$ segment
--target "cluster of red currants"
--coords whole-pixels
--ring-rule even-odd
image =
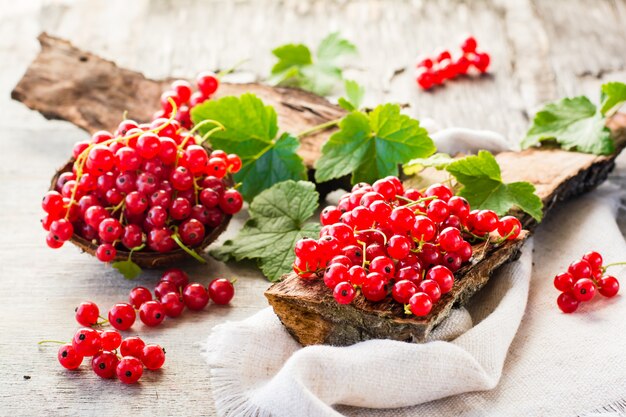
[[[203,310],[211,299],[216,304],[228,304],[234,296],[234,285],[226,279],[213,279],[206,289],[201,283],[190,283],[187,274],[179,269],[173,268],[166,271],[154,290],[154,300],[150,290],[144,287],[135,287],[130,291],[128,303],[117,303],[108,311],[108,323],[117,330],[128,330],[136,321],[137,311],[141,321],[147,326],[153,327],[162,323],[166,316],[173,318],[180,316],[186,307],[191,310]],[[83,326],[92,326],[105,323],[98,322],[100,315],[98,306],[94,302],[87,301],[81,303],[76,310],[76,321]]]
[[[583,255],[582,259],[576,261],[570,264],[568,271],[557,275],[554,279],[554,287],[561,292],[557,300],[558,307],[565,313],[571,313],[577,310],[581,302],[591,301],[597,292],[608,298],[615,296],[619,290],[619,281],[613,276],[605,274],[607,268],[616,264],[612,264],[603,266],[603,259],[600,253],[592,251]]]
[[[131,120],[123,120],[114,134],[104,131],[96,132],[90,141],[80,141],[73,148],[73,170],[60,174],[54,190],[44,196],[42,206],[46,214],[42,220],[43,228],[49,232],[45,241],[52,248],[59,248],[75,234],[99,245],[95,255],[103,262],[113,261],[118,249],[138,251],[145,248],[157,252],[169,252],[178,247],[194,247],[200,245],[209,231],[219,225],[226,215],[231,215],[241,210],[243,199],[239,192],[229,186],[224,177],[229,173],[236,173],[241,167],[241,160],[237,155],[216,151],[210,152],[205,149],[192,131],[185,131],[176,120],[160,118],[149,124],[139,124]]]
[[[219,86],[219,79],[217,75],[212,72],[202,72],[197,76],[196,81],[198,91],[194,92],[190,83],[184,80],[178,80],[173,82],[170,89],[162,93],[160,100],[161,105],[161,109],[154,114],[153,119],[170,117],[174,109],[172,102],[176,105],[177,111],[175,115],[176,120],[180,123],[183,128],[190,129],[192,125],[190,114],[191,109],[197,105],[209,99],[217,90]]]
[[[71,343],[63,344],[59,349],[57,359],[64,368],[72,370],[77,369],[82,363],[85,357],[92,357],[92,369],[101,378],[109,379],[116,376],[122,382],[128,384],[136,383],[142,376],[144,367],[150,370],[156,370],[161,368],[165,361],[165,350],[157,344],[147,344],[138,337],[129,337],[122,340],[121,334],[115,330],[108,330],[100,331],[90,328],[81,328],[75,334]]]
[[[323,277],[324,282],[333,292],[335,300],[341,304],[350,304],[359,290],[366,299],[374,302],[383,300],[390,294],[395,301],[405,305],[405,312],[425,317],[442,295],[450,291],[454,283],[454,273],[471,259],[473,250],[470,241],[490,239],[495,243],[516,239],[522,231],[521,223],[514,216],[501,217],[491,210],[471,210],[467,200],[454,194],[448,186],[440,184],[431,185],[423,193],[415,189],[406,189],[397,177],[387,177],[372,184],[360,183],[341,198],[337,206],[328,206],[320,214],[322,226],[319,239],[303,238],[296,243],[293,269],[304,281]],[[497,231],[498,236],[490,236]]]
[[[438,53],[434,59],[428,57],[420,58],[417,64],[416,80],[418,84],[422,89],[427,90],[435,86],[443,85],[446,80],[453,79],[461,75],[466,75],[472,66],[480,73],[487,72],[490,62],[490,57],[488,53],[477,51],[477,40],[473,37],[469,35],[461,44],[461,54],[458,58],[454,58],[448,50],[444,50]]]

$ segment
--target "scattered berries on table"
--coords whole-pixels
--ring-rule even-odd
[[[448,80],[457,78],[459,76],[468,74],[473,67],[477,73],[487,73],[491,60],[489,54],[478,50],[476,38],[469,36],[462,41],[460,48],[460,54],[454,55],[446,50],[439,52],[434,58],[428,57],[419,58],[417,63],[416,82],[423,90],[429,90],[436,86],[442,85]]]
[[[406,189],[397,177],[387,177],[372,184],[361,183],[354,186],[351,192],[341,197],[337,206],[326,207],[319,216],[323,227],[317,240],[307,237],[296,242],[293,270],[305,281],[322,279],[339,304],[350,304],[358,296],[377,303],[390,296],[396,302],[405,306],[404,312],[418,316],[426,316],[443,295],[451,291],[454,285],[454,272],[470,261],[472,256],[472,242],[489,240],[493,245],[518,238],[522,231],[522,224],[513,216],[500,217],[491,210],[471,210],[468,201],[454,193],[447,185],[435,184],[424,190]]]
[[[567,271],[557,274],[554,279],[554,287],[561,293],[557,299],[557,306],[565,313],[571,313],[577,310],[580,303],[590,301],[594,298],[596,293],[608,298],[614,297],[619,292],[619,281],[614,276],[606,275],[606,269],[612,266],[626,264],[622,262],[604,265],[602,255],[596,251],[591,251],[583,255],[581,259],[575,261],[570,264]]]

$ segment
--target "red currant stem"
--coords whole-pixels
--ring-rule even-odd
[[[477,235],[473,233],[468,229],[464,227],[462,231],[468,234],[475,239],[482,240],[480,241],[484,241],[488,240],[488,235],[484,236]]]
[[[413,314],[410,308],[410,305],[406,304],[404,306],[404,313],[408,315],[412,315]]]
[[[242,182],[239,182],[235,184],[230,188],[234,189],[237,189],[241,187],[242,186]]]
[[[195,134],[195,132],[199,130],[199,128],[205,125],[209,124],[213,124],[222,129],[220,130],[225,130],[225,127],[219,122],[215,120],[211,119],[207,119],[202,121],[197,124],[189,131],[189,135],[191,136],[191,135]]]
[[[363,259],[362,264],[362,268],[365,268],[366,264],[366,255],[365,257],[366,249],[366,242],[364,241],[358,241],[356,242],[361,243],[362,247],[362,257]]]
[[[219,80],[226,75],[227,75],[233,72],[239,67],[250,60],[250,58],[246,58],[239,61],[229,68],[226,69],[218,72],[215,77],[219,79]]]
[[[51,344],[64,344],[68,343],[68,342],[53,340],[42,340],[37,343],[38,345]]]
[[[295,136],[299,139],[303,137],[310,135],[319,131],[321,131],[337,126],[342,119],[343,118],[339,118],[339,119],[332,120],[312,127],[312,128],[305,130]]]
[[[115,213],[118,210],[124,206],[125,202],[125,200],[122,200],[119,204],[113,207],[107,207],[104,209],[112,211],[111,212],[111,213]]]
[[[510,232],[505,236],[499,238],[493,241],[494,245],[498,245],[502,243],[508,239],[509,237],[513,235],[515,231],[513,230]]]
[[[405,205],[407,208],[421,203],[427,201],[433,200],[439,197],[435,196],[430,196],[428,197],[424,197],[417,200],[411,202]]]
[[[105,319],[103,321],[97,322],[96,321],[95,325],[100,326],[104,325],[109,323],[109,320]]]
[[[601,269],[603,273],[610,267],[624,265],[626,265],[626,262],[615,262],[617,263],[612,263],[602,266]]]
[[[375,229],[364,229],[362,230],[358,230],[358,232],[374,232],[378,233],[383,237],[384,241],[384,245],[388,244],[387,243],[387,237],[381,230]]]
[[[238,280],[236,277],[230,280],[229,281],[230,283],[234,285]]]
[[[178,245],[181,248],[191,256],[197,260],[202,263],[206,263],[206,260],[201,257],[195,250],[191,249],[185,245],[183,243],[180,239],[177,233],[174,233],[172,236],[173,239]]]

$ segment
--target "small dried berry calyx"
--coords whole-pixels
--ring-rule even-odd
[[[296,242],[293,270],[304,280],[322,279],[339,304],[350,304],[358,296],[374,303],[390,297],[396,302],[405,305],[404,312],[420,317],[428,315],[441,296],[451,291],[454,285],[454,272],[470,261],[472,256],[472,241],[488,241],[495,245],[518,238],[522,231],[521,223],[513,216],[500,217],[492,210],[473,210],[463,197],[455,196],[451,188],[443,184],[434,184],[424,190],[406,189],[397,177],[387,177],[372,184],[360,183],[354,186],[351,192],[341,197],[337,206],[330,206],[322,210],[320,217],[322,228],[318,239],[304,238]]]
[[[583,255],[580,259],[573,262],[569,266],[567,271],[556,275],[554,279],[554,286],[560,293],[557,299],[557,304],[563,313],[572,313],[576,311],[581,303],[590,301],[594,298],[596,293],[608,298],[614,297],[619,291],[619,282],[616,277],[606,274],[607,269],[614,266],[622,265],[626,265],[626,262],[620,262],[603,265],[603,257],[598,251],[590,251]]]

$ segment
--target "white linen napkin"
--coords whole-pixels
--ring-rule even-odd
[[[626,260],[626,244],[615,221],[617,202],[615,187],[605,186],[600,190],[563,205],[549,216],[538,229],[535,237],[526,243],[520,259],[503,267],[464,309],[457,309],[423,345],[386,340],[371,340],[347,347],[313,346],[303,348],[289,335],[269,307],[244,321],[215,326],[208,338],[205,354],[210,367],[211,385],[219,414],[223,416],[413,416],[417,415],[504,416],[571,416],[623,400],[626,396],[625,325],[626,305],[621,294],[610,300],[600,296],[568,315],[561,313],[556,304],[557,291],[552,287],[552,277],[589,249],[599,250],[608,262]],[[626,278],[626,268],[617,267],[611,272],[618,277]]]

